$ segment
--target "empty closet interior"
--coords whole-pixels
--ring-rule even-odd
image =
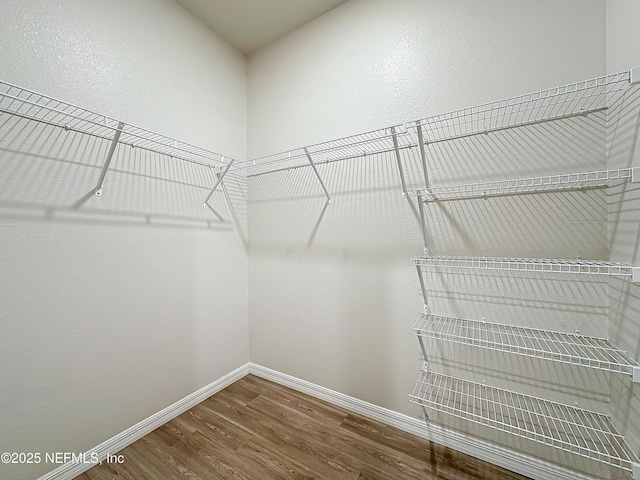
[[[239,52],[174,0],[91,2],[51,0],[41,3],[6,0],[0,24],[0,378],[6,387],[0,394],[1,452],[86,452],[234,372],[262,372],[300,389],[345,397],[362,411],[385,412],[397,426],[533,478],[640,478],[640,274],[638,209],[640,205],[640,34],[640,8],[634,0],[488,1],[349,0],[247,56]],[[60,464],[0,464],[2,478],[66,478]]]

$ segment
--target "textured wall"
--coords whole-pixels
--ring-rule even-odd
[[[215,179],[211,170],[128,147],[119,146],[105,181],[103,197],[91,196],[108,148],[108,142],[0,114],[0,431],[0,452],[83,452],[220,377],[248,361],[247,256],[240,232],[246,232],[246,181],[240,176],[229,177],[225,193],[216,194],[212,201],[221,218],[204,209],[201,202]],[[171,0],[124,0],[88,2],[68,0],[26,1],[0,1],[0,78],[11,82],[242,160],[246,149],[246,60]],[[0,465],[1,478],[32,479],[58,465],[43,464],[18,467]]]
[[[254,157],[361,132],[603,74],[605,70],[605,12],[604,1],[501,1],[477,2],[352,0],[249,57],[249,155]],[[334,201],[328,207],[311,169],[294,169],[249,178],[250,257],[249,274],[252,361],[409,415],[421,414],[407,399],[421,363],[418,343],[408,330],[422,308],[417,276],[408,259],[422,251],[416,202],[402,198],[394,157],[384,154],[318,166]],[[433,254],[607,258],[607,206],[604,192],[593,191],[428,204],[427,215]],[[607,335],[607,283],[598,279],[494,273],[464,274],[449,272],[427,276],[431,306],[434,313],[603,336]],[[602,114],[588,117],[429,146],[432,182],[442,184],[604,168],[605,123]],[[542,362],[436,344],[429,351],[436,370],[606,412],[609,408],[608,376]],[[559,454],[436,415],[431,419],[589,472],[603,471],[576,458],[560,458]],[[403,156],[410,185],[420,184],[416,156]]]

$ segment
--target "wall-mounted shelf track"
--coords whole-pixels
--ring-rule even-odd
[[[594,412],[567,405],[492,387],[429,371],[422,370],[410,397],[413,402],[425,407],[553,447],[635,473],[640,473],[638,458],[629,448],[625,440],[616,430],[607,416]]]
[[[110,141],[112,143],[95,191],[97,195],[101,194],[102,183],[115,149],[118,144],[141,149],[175,159],[218,169],[217,180],[223,177],[234,160],[217,153],[138,127],[54,98],[5,82],[0,81],[0,114],[6,114],[70,131]]]
[[[488,349],[518,355],[629,375],[635,378],[640,374],[640,365],[630,359],[626,353],[615,346],[608,339],[525,327],[516,326],[430,314],[421,314],[413,327],[413,331],[421,337]]]
[[[580,260],[521,258],[483,257],[448,256],[424,256],[412,258],[412,265],[427,268],[465,269],[470,270],[482,269],[487,270],[501,270],[544,273],[600,275],[627,277],[633,282],[640,282],[640,267],[625,263],[588,260]]]
[[[608,187],[617,182],[624,181],[630,181],[635,182],[640,181],[640,168],[619,169],[573,173],[534,177],[502,180],[445,186],[432,186],[428,189],[418,190],[408,192],[408,196],[417,196],[426,201],[451,200],[460,199],[481,198],[493,196],[516,195],[521,194],[604,188]]]

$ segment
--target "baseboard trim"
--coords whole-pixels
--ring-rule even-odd
[[[356,413],[461,452],[537,480],[590,480],[594,478],[549,462],[481,440],[438,426],[428,425],[423,421],[370,403],[283,373],[256,364],[250,363],[249,373],[323,400]]]
[[[152,431],[205,400],[214,394],[235,382],[248,374],[250,370],[250,364],[248,363],[198,390],[133,426],[109,439],[85,453],[85,458],[91,458],[92,454],[97,454],[99,461],[103,461],[108,454],[114,454]],[[38,478],[38,480],[71,480],[93,466],[91,463],[75,463],[69,462]]]

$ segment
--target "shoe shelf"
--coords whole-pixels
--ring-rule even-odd
[[[636,456],[612,424],[608,416],[595,412],[547,400],[489,386],[429,371],[422,370],[410,396],[411,401],[424,407],[536,442],[607,464],[632,473],[640,473],[640,465]]]
[[[579,260],[531,258],[481,257],[451,256],[438,256],[426,255],[421,257],[414,257],[411,262],[415,266],[426,268],[462,269],[471,270],[502,270],[543,273],[601,275],[627,277],[634,282],[640,281],[640,268],[628,263],[587,260]]]
[[[615,346],[607,339],[553,331],[444,316],[422,313],[412,329],[419,337],[444,341],[534,358],[629,375],[640,380],[640,365],[628,357],[627,353]]]

